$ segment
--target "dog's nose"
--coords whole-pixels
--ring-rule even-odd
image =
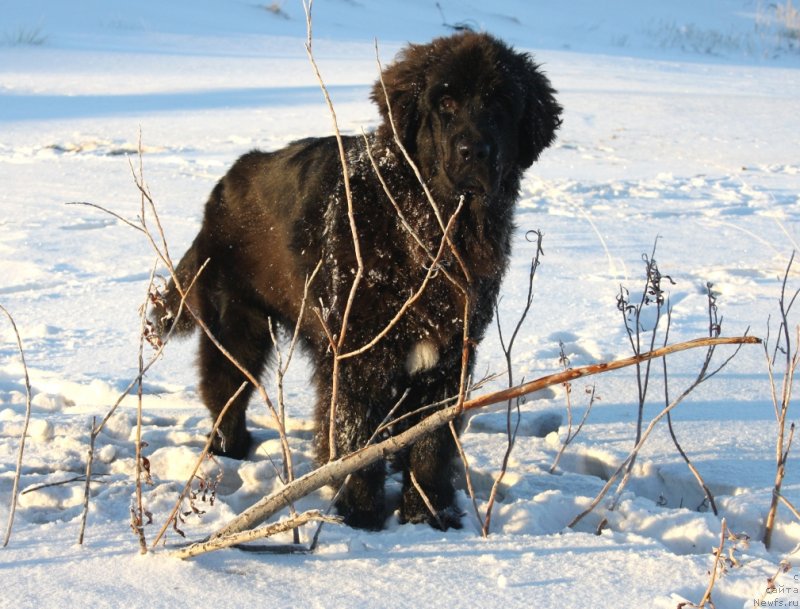
[[[461,141],[458,146],[458,152],[462,160],[466,162],[479,161],[483,161],[487,159],[490,152],[490,148],[489,144],[483,141]]]

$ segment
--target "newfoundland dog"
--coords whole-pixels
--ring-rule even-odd
[[[342,138],[352,196],[352,217],[363,262],[363,275],[349,305],[350,293],[358,267],[338,146],[335,137],[307,138],[273,152],[253,151],[241,157],[215,187],[206,205],[202,227],[176,269],[184,289],[204,262],[209,260],[185,301],[223,346],[254,377],[262,373],[271,350],[269,320],[291,330],[298,321],[306,280],[319,264],[321,268],[310,285],[306,311],[299,323],[301,341],[311,358],[316,395],[316,449],[319,462],[328,461],[333,437],[335,454],[341,457],[364,446],[394,407],[393,418],[458,395],[461,374],[464,322],[468,322],[470,360],[489,323],[508,261],[521,175],[553,141],[562,113],[549,81],[528,54],[518,52],[488,34],[465,32],[405,48],[371,91],[383,121],[373,133]],[[427,522],[438,528],[460,527],[460,513],[454,504],[453,461],[456,445],[446,426],[418,441],[396,460],[404,478],[399,511],[402,522]],[[353,475],[337,499],[337,510],[351,526],[380,530],[386,517],[385,492],[386,463],[376,464]],[[205,404],[215,419],[245,377],[204,333],[199,346],[199,388]],[[253,389],[249,386],[227,412],[212,446],[216,454],[245,459],[252,445],[244,414]],[[349,312],[341,354],[362,347],[380,335],[422,283],[430,268],[433,272],[423,292],[380,340],[361,355],[340,360],[333,433],[330,428],[333,381],[333,342],[339,340],[346,308]],[[187,312],[176,319],[181,298],[172,282],[154,314],[160,332],[188,333],[196,324]],[[432,264],[451,218],[447,244],[436,264]],[[431,196],[427,196],[405,153],[410,156]],[[408,426],[425,415],[416,412],[401,423]]]

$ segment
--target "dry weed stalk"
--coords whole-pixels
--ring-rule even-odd
[[[143,396],[144,345],[147,334],[147,307],[153,289],[154,279],[157,268],[157,260],[151,271],[145,299],[140,309],[140,322],[138,354],[137,405],[135,449],[135,489],[136,503],[131,509],[131,527],[138,539],[141,554],[147,554],[147,544],[144,532],[144,521],[145,511],[143,506],[142,487],[142,475],[145,463],[142,453],[143,444],[142,440]],[[146,474],[150,481],[149,463],[147,463]],[[151,520],[149,513],[147,517]]]
[[[712,567],[708,572],[709,580],[703,595],[698,603],[682,602],[677,605],[677,609],[715,609],[715,605],[712,599],[713,590],[721,577],[727,574],[730,569],[742,567],[741,561],[736,557],[736,553],[749,547],[750,538],[746,535],[733,533],[727,526],[726,520],[724,517],[721,522],[720,540],[718,545],[711,550],[714,560]],[[726,542],[729,542],[727,555],[725,551]],[[754,606],[759,606],[756,600]]]
[[[347,160],[335,110],[326,85],[323,80],[312,51],[313,36],[312,19],[313,0],[309,0],[307,4],[303,1],[303,5],[306,16],[307,38],[305,46],[307,54],[323,93],[332,121],[340,159],[350,227],[357,267],[342,317],[340,332],[333,345],[333,363],[331,400],[330,411],[329,438],[330,460],[336,459],[335,425],[338,395],[339,372],[341,359],[340,354],[345,342],[350,314],[357,290],[363,275],[364,268],[354,211]]]
[[[618,309],[622,314],[625,327],[633,353],[639,354],[643,343],[648,343],[651,351],[656,342],[660,325],[665,314],[667,318],[663,344],[667,345],[671,323],[671,308],[668,297],[662,286],[663,279],[675,284],[670,276],[662,274],[655,259],[657,239],[651,254],[643,254],[642,258],[645,264],[645,282],[639,302],[631,303],[628,290],[621,286],[617,302]],[[637,394],[638,405],[635,447],[623,462],[624,472],[609,506],[610,511],[616,509],[622,493],[632,475],[636,459],[647,437],[657,423],[666,415],[672,437],[676,447],[695,476],[716,513],[713,497],[704,481],[680,445],[672,427],[671,414],[675,407],[702,383],[714,376],[727,365],[736,353],[726,360],[715,370],[708,372],[714,352],[714,346],[710,345],[696,379],[674,400],[669,399],[669,381],[665,357],[663,362],[665,393],[665,407],[650,423],[645,433],[643,429],[643,414],[651,377],[651,362],[636,366]],[[719,337],[721,326],[714,297],[709,283],[707,288],[709,319],[709,338],[713,339]],[[623,473],[619,468],[606,484],[588,509],[572,521],[572,526],[594,509],[618,476]],[[642,320],[646,307],[656,305],[651,330],[646,330]],[[597,531],[606,526],[606,519],[602,518]],[[649,332],[649,338],[642,336]]]
[[[659,326],[662,320],[665,305],[669,308],[665,292],[662,288],[662,281],[665,279],[674,284],[671,277],[661,274],[655,259],[657,240],[650,255],[643,254],[642,259],[645,264],[645,284],[638,302],[631,302],[629,291],[621,285],[617,301],[618,310],[621,312],[626,333],[633,353],[638,354],[642,352],[644,343],[648,344],[648,350],[652,351],[655,347]],[[636,365],[637,397],[637,419],[635,444],[639,443],[642,433],[644,410],[650,379],[651,361],[647,361],[642,369],[642,365]],[[655,304],[655,319],[648,339],[645,335],[647,331],[644,327],[642,318],[646,308]],[[635,461],[631,460],[629,470],[633,467]]]
[[[789,320],[790,314],[800,292],[796,290],[790,297],[787,293],[788,278],[794,263],[794,253],[792,253],[783,278],[779,303],[780,322],[778,335],[771,356],[769,352],[769,330],[764,346],[772,398],[777,425],[776,450],[776,470],[773,493],[765,524],[764,543],[769,550],[772,542],[779,501],[795,427],[793,422],[787,434],[786,425],[792,394],[795,372],[800,361],[800,352],[797,347],[800,343],[800,325],[795,327],[794,342],[792,344],[792,331]],[[783,359],[781,386],[779,391],[776,384],[775,372],[779,358]]]
[[[85,480],[81,522],[79,532],[78,544],[82,546],[84,539],[88,515],[90,500],[90,487],[92,476],[92,472],[95,444],[99,430],[96,434],[96,417],[93,416],[90,428],[89,441],[89,447],[87,453],[87,461],[85,474],[84,478]]]
[[[385,86],[376,42],[375,46],[378,71],[388,110],[388,119],[392,129],[395,142],[409,166],[413,170],[442,230],[442,238],[436,255],[432,255],[407,221],[383,177],[370,149],[368,138],[364,135],[365,149],[376,174],[385,192],[395,209],[401,224],[426,254],[430,262],[427,266],[425,275],[419,287],[401,306],[386,326],[362,346],[343,352],[350,310],[363,272],[357,228],[355,224],[352,193],[350,189],[348,165],[334,107],[314,56],[312,48],[312,0],[303,4],[306,16],[307,35],[306,50],[330,113],[338,148],[354,250],[358,265],[358,269],[352,283],[338,336],[328,327],[325,317],[320,311],[314,310],[328,338],[333,357],[332,392],[329,416],[329,462],[337,457],[335,443],[335,425],[338,391],[339,366],[342,361],[366,353],[389,334],[415,302],[422,296],[430,281],[440,271],[464,294],[463,337],[461,376],[457,401],[460,405],[466,397],[470,346],[469,330],[470,298],[469,288],[439,265],[447,246],[459,264],[467,284],[471,282],[470,274],[451,239],[451,231],[466,201],[461,196],[457,207],[446,223],[416,164],[406,150],[397,131]],[[392,421],[384,421],[388,426]]]
[[[507,344],[504,338],[500,317],[499,302],[495,301],[495,317],[500,343],[505,358],[508,383],[509,388],[514,386],[512,355],[514,343],[523,324],[530,310],[533,300],[533,284],[536,272],[540,264],[540,257],[543,253],[542,245],[543,235],[540,231],[528,231],[525,238],[530,241],[531,235],[536,235],[536,249],[531,261],[528,279],[528,289],[525,304]],[[507,446],[504,454],[500,471],[493,483],[487,504],[485,516],[482,527],[482,536],[487,537],[490,529],[492,512],[499,487],[507,472],[509,460],[514,446],[521,418],[520,411],[520,397],[513,400],[508,400],[506,411],[506,428]],[[512,427],[512,420],[514,409],[516,413],[516,418]]]
[[[683,448],[678,439],[673,424],[671,412],[667,414],[668,430],[674,445],[704,493],[705,500],[711,508],[714,515],[718,515],[718,510],[714,496],[699,471]],[[719,336],[721,330],[721,321],[718,317],[718,311],[716,303],[716,297],[712,291],[712,285],[709,281],[706,285],[708,304],[709,326],[709,337]],[[662,360],[665,405],[670,404],[668,365],[666,359]],[[667,309],[667,321],[664,339],[664,345],[668,342],[671,325],[671,307]]]
[[[727,535],[727,526],[726,521],[723,517],[721,526],[720,541],[718,547],[713,550],[714,559],[714,563],[709,573],[709,582],[701,600],[697,603],[683,602],[678,604],[677,609],[716,609],[711,596],[717,580],[719,576],[723,573],[725,568],[723,552]]]
[[[554,474],[562,457],[567,448],[571,443],[580,433],[591,411],[596,399],[596,386],[594,385],[587,389],[589,397],[588,403],[578,425],[574,428],[572,408],[572,387],[571,383],[564,383],[565,396],[567,415],[567,429],[565,438],[549,470],[550,474]],[[564,344],[560,342],[560,361],[566,371],[570,368],[570,362],[565,352]]]
[[[28,370],[21,339],[17,326],[10,312],[1,304],[0,309],[8,319],[12,327],[16,340],[18,350],[23,368],[26,394],[26,408],[24,421],[20,436],[20,440],[15,471],[12,488],[11,496],[11,500],[6,531],[4,536],[3,547],[7,547],[10,540],[16,509],[21,472],[25,445],[25,441],[31,414],[31,388]]]
[[[196,476],[197,472],[209,453],[210,448],[225,414],[236,399],[247,386],[248,382],[244,381],[223,407],[214,424],[208,436],[204,447],[196,461],[191,473],[180,494],[170,514],[163,525],[152,544],[150,548],[154,549],[165,534],[169,526],[175,524],[182,504],[184,500],[190,492],[192,483]]]
[[[711,337],[704,339],[697,339],[679,345],[693,344],[706,347],[705,358],[696,378],[680,395],[668,404],[650,421],[648,425],[639,435],[639,439],[633,449],[611,476],[587,509],[582,512],[567,525],[571,528],[575,526],[598,506],[614,483],[622,476],[620,483],[611,502],[610,508],[614,510],[624,488],[629,480],[632,473],[632,466],[639,453],[657,424],[681,403],[690,394],[700,385],[718,374],[735,357],[742,345],[747,344],[760,344],[760,339],[753,337],[745,336],[734,339],[734,344],[738,345],[734,353],[724,360],[716,369],[709,371],[713,356],[717,346],[724,343],[727,339],[720,337]],[[664,356],[669,348],[665,347],[649,352],[649,354],[660,353]],[[633,356],[640,369],[643,361],[641,356]],[[605,526],[605,519],[601,519],[599,529]],[[647,357],[651,360],[656,357]]]

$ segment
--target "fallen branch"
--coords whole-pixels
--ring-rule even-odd
[[[249,530],[221,538],[217,537],[203,542],[192,544],[171,553],[176,558],[185,559],[213,551],[264,538],[299,527],[309,522],[316,521],[340,524],[342,519],[325,515],[316,509],[298,515],[293,518],[277,522],[255,530]]]
[[[727,345],[760,344],[760,339],[751,336],[735,337],[702,338],[675,344],[636,356],[562,371],[510,388],[483,395],[435,412],[416,425],[383,441],[330,462],[296,479],[291,483],[257,502],[213,535],[213,540],[251,529],[288,505],[327,485],[335,486],[342,482],[348,475],[397,452],[433,430],[452,421],[463,412],[514,399],[551,386],[573,381],[579,378],[604,373],[683,351],[710,346]]]

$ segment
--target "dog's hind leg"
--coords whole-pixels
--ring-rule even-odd
[[[216,309],[210,320],[206,311],[204,317],[213,335],[235,360],[257,380],[264,368],[271,345],[267,316],[258,306],[230,299]],[[205,333],[201,337],[199,351],[200,393],[214,421],[246,377]],[[246,457],[252,444],[252,438],[246,427],[246,409],[254,387],[249,383],[229,408],[212,443],[212,449],[215,454],[241,459]]]

